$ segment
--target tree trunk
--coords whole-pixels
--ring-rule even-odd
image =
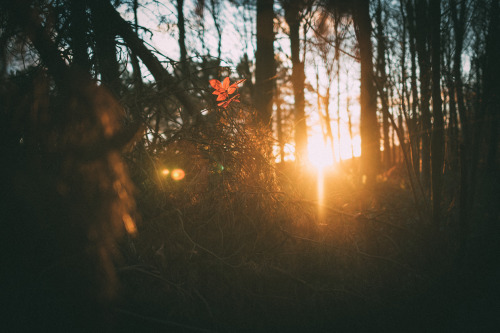
[[[490,7],[490,20],[486,45],[485,77],[484,78],[484,99],[486,104],[485,117],[487,126],[486,129],[486,138],[488,143],[488,147],[486,157],[486,164],[488,171],[493,173],[498,172],[498,157],[499,135],[498,130],[499,122],[500,98],[499,94],[500,88],[500,78],[499,80],[500,70],[499,60],[500,54],[500,43],[498,39],[500,35],[500,5],[498,0],[492,0]]]
[[[353,18],[355,26],[355,31],[359,46],[361,69],[360,103],[361,111],[360,127],[362,159],[362,171],[366,178],[367,184],[371,184],[375,182],[375,177],[380,165],[379,130],[376,111],[377,98],[377,94],[374,83],[373,64],[372,59],[373,55],[371,39],[371,21],[369,11],[369,1],[357,1],[353,13]]]
[[[458,113],[460,117],[464,143],[465,142],[467,146],[470,142],[470,137],[468,119],[464,98],[462,76],[462,57],[463,43],[465,28],[466,3],[461,1],[459,10],[457,13],[457,7],[456,0],[450,0],[450,11],[452,19],[455,42],[453,61],[454,92],[456,93],[456,100],[458,108]]]
[[[397,150],[394,141],[394,135],[396,131],[393,126],[393,129],[392,127],[393,143],[393,154],[395,162],[400,163],[404,161],[402,157],[402,150],[407,148],[404,140],[405,136],[405,131],[403,121],[403,115],[399,113],[398,118],[398,127],[399,127],[401,131],[402,137],[399,143],[401,149]]]
[[[400,149],[396,152],[398,152],[398,158],[397,162],[399,163],[402,159],[400,155],[401,151],[406,148],[406,133],[404,133],[403,120],[403,116],[405,120],[408,128],[409,135],[411,135],[411,126],[409,120],[407,109],[407,105],[410,106],[408,98],[408,105],[406,103],[408,94],[407,91],[407,87],[406,83],[407,79],[406,74],[406,52],[407,48],[406,43],[406,34],[407,26],[406,17],[403,6],[402,0],[400,2],[400,11],[402,19],[402,34],[400,43],[401,45],[401,57],[400,61],[401,79],[400,109],[400,113],[398,119],[398,125],[401,130],[403,134],[403,142],[400,142]]]
[[[255,89],[256,93],[254,97],[254,104],[256,108],[258,120],[263,124],[271,128],[272,124],[271,120],[272,114],[274,79],[275,81],[276,69],[274,55],[274,31],[273,26],[274,13],[273,8],[274,0],[257,0],[257,18],[256,23],[257,49],[255,57],[256,64],[255,75]]]
[[[430,102],[431,93],[430,86],[430,82],[431,76],[430,69],[429,35],[429,31],[428,27],[429,23],[428,8],[426,1],[417,0],[415,5],[416,15],[416,47],[418,56],[418,60],[420,72],[420,96],[421,118],[422,150],[421,161],[422,166],[421,177],[424,188],[427,192],[430,188],[430,176],[431,172],[430,167],[430,139],[431,125]]]
[[[447,83],[448,94],[449,102],[449,112],[448,131],[449,145],[447,151],[448,160],[449,160],[452,168],[456,167],[458,163],[457,159],[459,155],[458,144],[458,126],[457,111],[455,95],[456,92],[454,79],[451,76],[453,75],[448,74],[446,79]]]
[[[176,6],[177,10],[177,17],[179,34],[179,38],[180,60],[183,75],[189,75],[188,70],[187,53],[185,41],[185,22],[183,10],[184,0],[177,0]]]
[[[441,204],[444,158],[444,122],[443,118],[440,81],[441,75],[441,64],[440,60],[441,50],[441,35],[440,31],[441,11],[441,0],[430,0],[429,8],[430,12],[432,63],[432,96],[434,124],[432,134],[431,151],[432,149],[432,187],[433,221],[434,225],[439,225],[441,218]]]
[[[142,79],[142,75],[139,63],[137,56],[134,52],[130,51],[132,68],[133,70],[133,75],[135,88],[141,89],[143,84]],[[134,30],[137,35],[138,31],[138,0],[134,0],[133,2],[134,24]]]
[[[377,41],[377,71],[378,77],[379,93],[383,95],[380,99],[382,105],[383,127],[383,143],[384,149],[382,161],[384,168],[389,168],[392,163],[389,130],[389,121],[388,117],[389,109],[388,102],[387,85],[386,62],[385,58],[386,54],[386,45],[384,33],[384,25],[382,21],[382,10],[381,1],[378,0],[378,3],[375,15],[377,27],[376,35]]]
[[[346,110],[348,118],[348,123],[349,131],[351,146],[351,152],[352,160],[354,161],[355,158],[354,153],[353,135],[352,128],[352,120],[351,113],[349,108],[350,104],[350,100],[348,96],[346,103]]]
[[[86,12],[87,6],[87,1],[83,0],[71,0],[70,5],[71,15],[71,20],[70,31],[71,39],[70,41],[73,52],[73,57],[72,66],[76,65],[82,70],[89,73],[91,69],[91,65],[88,53],[88,46],[87,37],[90,28],[88,16]]]
[[[304,95],[305,81],[304,64],[300,59],[300,27],[301,23],[300,12],[300,2],[292,1],[285,6],[285,19],[289,27],[290,31],[291,61],[292,59],[292,79],[294,94],[295,137],[295,155],[296,159],[299,163],[303,163],[307,157],[307,127],[305,113],[305,100]]]
[[[121,85],[119,74],[119,65],[116,56],[116,33],[113,25],[105,13],[103,9],[104,6],[111,6],[108,0],[100,1],[96,0],[92,0],[91,15],[92,23],[94,31],[95,47],[94,46],[95,55],[97,59],[98,71],[100,73],[102,83],[106,86],[116,95],[120,95]]]
[[[337,77],[337,137],[338,147],[339,163],[342,164],[341,149],[342,151],[341,128],[340,106],[340,60],[338,56],[336,58],[337,62],[337,69],[336,73]],[[340,44],[337,41],[336,45],[339,47]],[[332,148],[333,146],[333,137],[332,139]],[[329,97],[329,92],[328,94],[328,99]],[[337,54],[338,55],[338,51]]]
[[[410,141],[412,156],[413,169],[418,180],[420,173],[420,146],[421,138],[419,134],[418,135],[420,125],[419,122],[419,116],[417,112],[418,104],[419,100],[417,84],[417,77],[416,70],[417,66],[416,61],[416,31],[415,33],[416,27],[414,9],[411,1],[407,1],[406,6],[408,17],[409,44],[411,61],[411,76],[410,80],[411,92],[411,119],[409,129],[411,126]]]
[[[218,42],[217,55],[218,63],[219,65],[221,60],[222,44],[222,30],[219,21],[219,8],[220,4],[219,4],[218,0],[210,0],[212,18],[217,32],[218,38]]]
[[[280,97],[280,91],[278,87],[277,86],[277,80],[274,80],[274,86],[276,106],[276,126],[279,148],[280,160],[281,164],[285,162],[285,141],[283,137],[283,124],[281,104],[282,101]]]
[[[332,160],[335,161],[336,159],[335,153],[334,140],[333,133],[331,125],[331,119],[329,110],[330,102],[330,98],[331,80],[329,76],[327,91],[326,89],[326,95],[324,99],[325,121],[327,136],[329,139],[331,144],[332,152]],[[339,143],[339,162],[340,160],[340,141],[338,141]]]

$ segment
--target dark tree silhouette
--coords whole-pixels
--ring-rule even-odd
[[[369,11],[369,1],[356,1],[353,10],[353,19],[355,26],[356,35],[358,42],[361,67],[361,88],[360,97],[361,115],[360,124],[362,159],[362,166],[363,172],[367,177],[367,183],[373,183],[380,164],[379,131],[377,116],[377,107],[376,102],[377,96],[374,77],[373,56],[373,52],[371,38],[371,19]]]
[[[307,125],[305,111],[305,99],[304,95],[305,81],[304,62],[300,58],[300,32],[303,16],[303,11],[305,8],[305,1],[291,1],[287,0],[282,2],[285,12],[285,19],[289,27],[290,49],[292,65],[292,80],[294,93],[295,141],[295,153],[297,161],[304,162],[307,155],[307,144],[308,140],[307,129]]]
[[[257,50],[255,56],[256,68],[255,70],[254,103],[258,113],[258,118],[262,123],[272,127],[271,121],[273,100],[274,82],[276,73],[274,55],[274,17],[273,0],[257,0],[257,15],[256,25],[257,37]]]

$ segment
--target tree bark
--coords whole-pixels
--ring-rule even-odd
[[[371,33],[372,29],[369,11],[369,1],[365,1],[361,0],[356,2],[353,14],[356,36],[358,41],[359,47],[361,67],[361,76],[360,99],[361,113],[360,126],[362,159],[362,171],[366,176],[367,185],[375,182],[375,177],[380,165],[379,130],[376,109],[377,94],[374,83],[373,64],[372,59],[373,55],[371,38]]]
[[[256,23],[257,49],[255,59],[256,63],[255,76],[255,89],[254,104],[257,110],[257,116],[260,123],[272,128],[272,121],[271,123],[272,112],[274,83],[276,74],[276,69],[274,55],[274,12],[273,8],[274,0],[257,0],[257,18]]]
[[[441,218],[441,205],[444,156],[444,122],[442,109],[441,90],[440,80],[441,78],[441,35],[440,29],[441,13],[441,0],[430,0],[429,9],[430,13],[432,56],[432,93],[433,115],[434,121],[431,141],[432,163],[432,185],[433,221],[434,225],[439,225]]]
[[[88,46],[87,37],[90,27],[89,22],[89,18],[86,11],[87,7],[87,0],[71,0],[70,5],[71,16],[70,33],[71,37],[70,42],[71,48],[73,51],[73,58],[72,65],[76,65],[83,71],[89,73],[91,69],[91,65],[88,53]]]
[[[184,0],[177,0],[176,9],[177,7],[177,16],[179,35],[179,40],[180,58],[181,66],[184,75],[188,75],[187,52],[185,41],[185,20],[183,10]]]
[[[304,64],[300,59],[300,28],[301,24],[300,9],[301,3],[296,1],[290,1],[285,6],[285,19],[289,27],[290,31],[291,61],[292,59],[292,79],[294,94],[295,137],[295,155],[296,159],[299,163],[303,163],[307,157],[307,143],[308,139],[307,134],[307,126],[305,112],[305,99],[304,95],[305,81]]]
[[[422,144],[421,159],[422,168],[421,173],[421,177],[424,188],[427,192],[430,188],[430,179],[431,171],[430,167],[431,163],[430,158],[431,154],[430,149],[431,120],[430,107],[431,88],[430,90],[431,74],[429,44],[429,21],[427,1],[417,0],[415,5],[416,19],[416,47],[420,72],[420,100],[421,122],[421,142]]]
[[[119,71],[119,65],[116,56],[116,33],[111,21],[108,18],[102,7],[111,6],[108,0],[99,1],[95,0],[91,0],[92,4],[91,9],[91,18],[94,31],[95,46],[94,49],[95,55],[97,59],[98,71],[101,76],[101,82],[111,90],[115,95],[120,96],[121,86]]]
[[[450,11],[452,19],[455,42],[455,46],[453,59],[453,63],[454,93],[456,93],[456,100],[458,108],[458,113],[460,117],[464,143],[469,144],[470,140],[469,126],[463,90],[462,71],[462,55],[465,27],[466,3],[462,1],[460,3],[460,8],[457,13],[457,5],[456,0],[450,0]]]
[[[385,55],[386,57],[386,45],[384,33],[384,25],[382,21],[382,8],[381,1],[379,0],[378,1],[377,7],[375,15],[377,26],[376,36],[377,40],[377,65],[378,83],[380,86],[378,90],[383,96],[380,98],[382,106],[383,126],[383,143],[384,149],[382,161],[384,168],[389,168],[392,163],[391,149],[389,133],[389,121],[388,117],[389,109],[388,102],[387,85],[386,62]]]
[[[135,88],[141,89],[143,85],[142,78],[142,74],[138,58],[134,52],[130,51],[131,61],[133,71],[133,75]],[[134,31],[137,35],[138,33],[138,0],[134,0],[133,2],[134,24]]]
[[[490,9],[490,20],[488,30],[488,34],[486,42],[486,53],[484,85],[485,114],[486,124],[486,137],[488,144],[489,142],[486,157],[486,165],[489,172],[498,172],[498,157],[499,135],[498,131],[499,123],[500,98],[499,94],[500,88],[500,67],[499,63],[500,51],[500,43],[498,40],[500,33],[500,5],[499,0],[491,0]]]
[[[420,127],[419,116],[417,111],[419,102],[416,68],[417,68],[416,53],[416,31],[415,33],[416,27],[414,9],[411,1],[406,1],[406,9],[408,17],[408,23],[409,43],[411,62],[411,75],[410,79],[411,101],[411,114],[410,129],[411,127],[410,136],[410,140],[412,156],[413,169],[418,180],[420,176],[420,147],[421,137],[418,132]]]

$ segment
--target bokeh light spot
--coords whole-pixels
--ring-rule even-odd
[[[166,176],[170,174],[170,171],[167,169],[163,169],[161,172],[162,174]]]
[[[129,214],[124,214],[122,217],[125,228],[129,235],[135,235],[137,232],[137,228],[135,223],[132,218]]]
[[[181,169],[174,169],[171,174],[172,179],[176,181],[182,180],[185,176],[185,172]]]

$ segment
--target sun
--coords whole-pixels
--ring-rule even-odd
[[[332,151],[331,146],[327,145],[324,140],[321,134],[313,134],[308,141],[308,157],[310,164],[317,168],[323,168],[334,165],[334,159]]]

